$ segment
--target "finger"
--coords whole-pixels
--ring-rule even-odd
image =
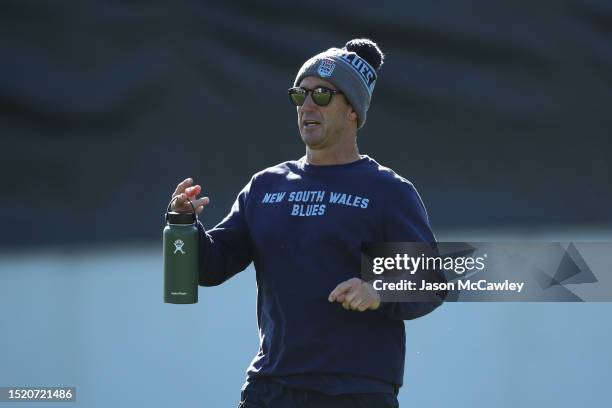
[[[199,185],[194,185],[196,186],[192,186],[185,189],[185,193],[186,193],[188,197],[193,198],[197,197],[197,195],[199,195],[201,191],[201,186]]]
[[[175,209],[181,207],[185,204],[185,201],[186,197],[181,193],[180,193],[173,198],[175,198],[173,202],[172,203],[172,208]]]
[[[358,278],[352,278],[340,283],[330,294],[328,300],[331,302],[336,301],[343,302],[347,293],[354,289],[357,289],[360,285],[362,281]]]
[[[173,211],[184,212],[191,211],[191,206],[190,206],[188,197],[183,193],[182,193],[177,196],[177,197],[172,204],[172,207]]]
[[[350,303],[350,307],[352,310],[356,310],[363,302],[367,301],[367,299],[363,299],[360,297],[355,297],[354,299],[349,302]]]
[[[352,304],[354,303],[347,300],[346,299],[343,303],[342,301],[342,307],[346,310],[356,310],[356,307]],[[359,303],[358,301],[357,303]]]
[[[349,304],[353,302],[355,300],[361,300],[360,298],[358,299],[359,292],[357,288],[351,288],[352,290],[347,293],[345,298],[346,299],[344,300],[349,302]]]
[[[196,206],[196,214],[198,215],[202,213],[204,209],[205,206],[209,204],[210,200],[208,197],[201,198],[203,199],[198,200],[199,205]]]
[[[350,307],[353,303],[353,302],[357,301],[358,303],[362,300],[360,299],[355,299],[355,297],[353,296],[349,298],[347,295],[344,300],[349,306]]]
[[[194,206],[197,209],[199,207],[203,206],[208,205],[210,201],[209,197],[202,197],[202,198],[195,200],[193,200],[191,201]]]
[[[330,294],[328,298],[329,301],[332,302],[336,301],[338,296],[342,295],[349,291],[351,287],[350,281],[345,281],[337,285],[337,286]]]
[[[370,308],[372,301],[373,300],[365,300],[359,304],[357,308],[358,311],[362,312]]]
[[[186,178],[186,179],[179,183],[176,188],[172,196],[173,197],[175,197],[180,194],[184,192],[186,188],[190,186],[193,182],[194,181],[190,178]]]

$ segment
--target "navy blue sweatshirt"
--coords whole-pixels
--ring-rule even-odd
[[[321,166],[307,164],[304,159],[282,163],[255,174],[238,196],[229,214],[213,229],[205,232],[200,223],[200,286],[212,286],[220,284],[253,263],[256,271],[257,290],[257,316],[260,335],[260,348],[247,372],[249,381],[263,376],[275,379],[289,386],[314,389],[331,394],[359,392],[378,392],[396,389],[402,385],[405,353],[405,330],[403,320],[416,318],[430,312],[438,304],[400,303],[384,303],[375,311],[347,311],[338,303],[329,303],[328,296],[339,283],[360,275],[360,246],[362,242],[434,241],[424,206],[417,192],[411,183],[366,155],[350,164]]]

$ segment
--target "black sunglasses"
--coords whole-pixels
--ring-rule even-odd
[[[334,94],[343,94],[339,91],[323,87],[318,87],[312,90],[301,87],[293,87],[288,90],[290,101],[296,106],[302,106],[304,103],[309,93],[311,93],[312,99],[315,104],[319,106],[325,106],[329,104]]]

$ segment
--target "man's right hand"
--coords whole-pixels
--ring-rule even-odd
[[[171,210],[179,213],[186,212],[194,212],[188,201],[191,201],[196,211],[196,214],[200,214],[203,210],[205,205],[208,205],[210,201],[209,197],[203,197],[199,199],[197,197],[201,191],[201,185],[193,185],[193,181],[191,178],[187,178],[178,184],[171,198],[179,197],[172,202]]]

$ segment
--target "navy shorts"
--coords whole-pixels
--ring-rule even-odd
[[[329,395],[314,391],[288,388],[272,380],[261,378],[249,384],[242,392],[238,408],[399,408],[399,403],[396,396],[390,393],[376,393]]]

